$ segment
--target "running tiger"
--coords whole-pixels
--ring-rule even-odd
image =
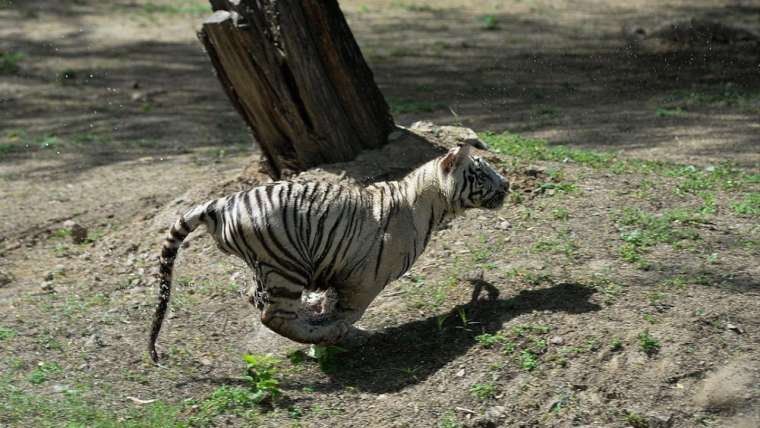
[[[155,363],[159,360],[155,345],[170,299],[173,264],[182,241],[201,224],[205,225],[221,250],[244,260],[253,270],[253,284],[247,292],[248,300],[259,309],[262,323],[275,332],[299,343],[331,344],[341,341],[384,287],[407,271],[424,250],[434,230],[467,208],[500,208],[509,190],[509,183],[484,160],[470,156],[470,146],[466,145],[451,150],[446,154],[423,165],[399,181],[375,183],[365,188],[317,182],[303,183],[283,181],[260,186],[197,206],[179,218],[170,231],[161,252],[159,301],[153,320],[149,344],[150,356]],[[314,296],[321,296],[321,304],[315,304]]]

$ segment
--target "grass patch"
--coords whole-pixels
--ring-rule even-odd
[[[411,114],[416,113],[431,112],[445,108],[446,108],[446,105],[438,102],[409,100],[405,99],[387,98],[392,114]]]
[[[134,13],[138,15],[150,16],[165,15],[185,15],[200,16],[211,13],[211,9],[207,1],[197,0],[175,0],[171,1],[149,1],[138,4],[121,6],[125,12]]]
[[[571,148],[559,145],[549,145],[546,140],[526,137],[506,132],[501,134],[485,133],[479,136],[495,151],[502,154],[530,161],[537,160],[562,162],[571,161],[593,167],[605,167],[611,165],[615,159],[615,155],[611,153]]]
[[[701,214],[682,209],[671,210],[659,215],[643,211],[637,208],[626,208],[617,215],[617,222],[621,229],[620,237],[624,242],[618,249],[619,256],[625,261],[631,263],[638,263],[643,269],[648,265],[644,257],[652,247],[660,243],[676,245],[683,241],[696,241],[701,239],[694,225],[705,222]]]
[[[673,109],[687,109],[691,107],[730,107],[745,111],[760,111],[760,91],[743,89],[730,82],[721,86],[695,91],[690,91],[686,90],[673,92],[663,100],[666,108]]]
[[[0,341],[4,341],[13,339],[17,334],[16,331],[13,330],[9,328],[4,327],[0,327]]]
[[[481,384],[479,383],[471,386],[470,389],[471,394],[480,401],[484,401],[495,397],[495,388],[493,384],[489,383],[485,383]]]
[[[0,52],[0,74],[16,74],[20,70],[19,63],[21,61],[25,58],[24,54],[17,52]]]
[[[672,108],[666,108],[660,107],[656,109],[655,113],[657,117],[681,117],[686,115],[686,111],[680,107]]]
[[[51,377],[63,371],[60,366],[56,362],[50,363],[40,362],[36,368],[30,373],[28,377],[28,381],[32,384],[37,385],[44,383]]]
[[[497,20],[496,16],[492,15],[486,15],[481,18],[482,27],[484,30],[493,31],[499,29],[498,21]]]
[[[737,190],[760,182],[760,174],[739,169],[728,163],[704,167],[649,160],[617,158],[616,153],[573,148],[561,145],[550,145],[546,140],[527,137],[507,132],[499,134],[487,132],[479,135],[494,151],[524,161],[538,161],[571,162],[598,169],[606,169],[619,174],[626,173],[655,174],[672,177],[678,180],[675,188],[677,193],[697,193],[716,189],[729,190]]]
[[[651,356],[659,352],[661,345],[659,341],[650,335],[649,331],[646,330],[638,335],[640,349],[649,356]]]
[[[395,8],[399,8],[407,11],[414,12],[432,12],[436,10],[434,7],[426,4],[418,4],[401,0],[393,0],[390,5]]]
[[[738,214],[742,216],[749,217],[760,217],[760,192],[754,192],[749,194],[743,199],[739,201],[735,202],[731,204],[731,208]]]

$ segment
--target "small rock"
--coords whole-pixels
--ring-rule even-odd
[[[506,416],[507,411],[505,407],[503,406],[493,406],[486,411],[485,416],[487,418],[492,420],[502,418]]]
[[[53,280],[54,278],[54,272],[49,272],[45,275],[44,280],[47,282],[49,282]]]
[[[381,401],[386,399],[387,397],[387,395],[385,394],[381,394],[377,396],[376,399],[377,400]]]
[[[553,336],[550,340],[549,342],[552,344],[556,345],[560,345],[564,344],[564,339],[560,336]]]
[[[88,349],[90,349],[101,348],[105,346],[104,342],[103,342],[101,337],[96,334],[93,334],[86,339],[84,343],[84,347]]]
[[[743,334],[744,332],[744,330],[737,326],[731,323],[727,323],[726,326],[727,329],[733,331],[738,334]]]
[[[14,276],[12,274],[2,271],[0,271],[0,287],[6,286],[15,280]]]
[[[78,244],[85,242],[88,232],[86,228],[72,220],[68,220],[63,223],[63,227],[69,229],[71,233],[71,238],[73,243]]]
[[[457,377],[463,377],[465,374],[465,369],[461,369],[454,375]]]
[[[484,415],[484,416],[477,417],[467,422],[465,426],[469,428],[494,428],[498,426],[497,421],[494,420]]]
[[[502,221],[504,222],[500,222],[497,226],[497,229],[502,230],[508,230],[511,226],[510,222],[508,221]]]
[[[673,420],[672,415],[656,414],[648,414],[647,417],[647,428],[670,428],[673,424]]]
[[[44,292],[51,293],[55,292],[54,286],[52,282],[48,280],[47,280],[43,282],[41,286],[41,290]]]

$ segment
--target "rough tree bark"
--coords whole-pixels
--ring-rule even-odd
[[[394,124],[387,104],[375,83],[372,75],[335,0],[209,0],[215,13],[205,21],[199,34],[223,87],[232,103],[252,130],[268,161],[272,176],[276,178],[320,164],[351,160],[363,149],[376,148],[385,144]]]

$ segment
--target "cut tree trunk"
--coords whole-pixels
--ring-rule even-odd
[[[320,164],[352,160],[361,150],[379,147],[386,143],[388,135],[395,127],[387,105],[335,0],[210,0],[215,13],[205,21],[199,35],[222,85],[233,105],[250,127],[269,164],[271,176],[278,178]]]

